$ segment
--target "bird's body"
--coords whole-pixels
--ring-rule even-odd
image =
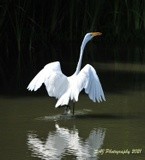
[[[48,94],[50,97],[54,97],[58,100],[55,106],[56,108],[60,106],[68,105],[70,100],[71,101],[76,102],[78,101],[79,93],[84,89],[86,90],[85,91],[93,102],[97,102],[96,101],[100,102],[105,99],[105,98],[101,84],[97,74],[95,70],[92,66],[88,64],[81,70],[81,65],[83,53],[85,46],[90,39],[94,36],[100,35],[100,32],[87,33],[82,43],[81,48],[79,60],[75,73],[72,76],[68,77],[66,76],[62,73],[60,64],[58,61],[47,64],[34,78],[30,83],[27,88],[27,89],[31,91],[33,90],[35,91],[40,88],[43,83],[44,83]]]

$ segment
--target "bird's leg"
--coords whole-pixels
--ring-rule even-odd
[[[75,102],[73,102],[73,109],[72,107],[73,111],[72,112],[74,116],[75,106]]]

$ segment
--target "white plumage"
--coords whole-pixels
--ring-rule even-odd
[[[27,88],[28,90],[33,91],[37,91],[41,86],[44,83],[49,96],[54,97],[58,100],[55,106],[56,107],[65,105],[69,105],[68,104],[71,99],[74,103],[78,101],[79,93],[84,89],[85,89],[85,93],[87,93],[90,99],[94,102],[99,101],[97,102],[105,101],[105,98],[103,90],[98,76],[95,70],[92,66],[88,64],[80,71],[81,67],[82,60],[84,48],[88,41],[92,39],[94,36],[98,36],[102,34],[99,32],[93,32],[85,35],[84,39],[81,46],[79,61],[75,72],[72,76],[68,77],[66,76],[62,73],[60,64],[58,61],[47,64],[34,78],[30,83]]]

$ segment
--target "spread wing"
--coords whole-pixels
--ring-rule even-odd
[[[67,90],[68,86],[68,81],[67,77],[63,74],[61,70],[60,63],[58,62],[54,62],[47,64],[33,79],[28,86],[27,89],[31,91],[35,91],[39,89],[42,85],[44,83],[49,96],[58,98]]]
[[[77,86],[78,90],[77,88],[78,93],[77,96],[81,90],[84,89],[85,89],[85,91],[88,95],[91,100],[95,102],[96,102],[96,99],[99,103],[100,102],[103,100],[105,101],[105,98],[103,90],[98,76],[95,70],[91,65],[87,64],[80,72],[77,76]]]

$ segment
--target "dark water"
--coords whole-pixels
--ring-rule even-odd
[[[10,96],[0,96],[0,159],[5,160],[32,160],[36,159],[49,160],[71,160],[75,159],[82,160],[112,160],[113,158],[119,160],[144,160],[145,156],[145,65],[138,64],[116,63],[109,63],[105,64],[99,63],[94,65],[98,71],[105,93],[107,101],[103,103],[94,103],[90,101],[87,95],[81,94],[79,101],[76,105],[76,115],[73,117],[60,116],[64,109],[54,109],[55,100],[47,97],[48,96],[29,96],[24,96],[20,97]]]

